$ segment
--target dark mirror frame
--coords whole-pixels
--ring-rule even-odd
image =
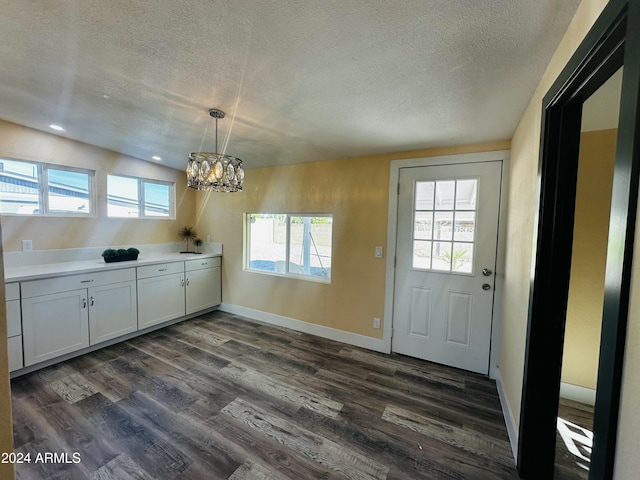
[[[612,0],[606,7],[543,100],[541,144],[538,177],[538,215],[534,233],[536,240],[531,283],[518,447],[518,472],[521,478],[536,480],[553,478],[556,430],[565,324],[570,274],[582,105],[611,75],[624,66],[606,267],[603,315],[593,432],[594,436],[589,479],[611,479],[613,475],[630,287],[632,257],[638,196],[638,178],[640,163],[640,0]]]

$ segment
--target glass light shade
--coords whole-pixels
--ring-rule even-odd
[[[189,154],[188,165],[186,169],[188,187],[203,191],[224,192],[239,192],[243,190],[244,176],[244,171],[242,167],[242,160],[232,156],[217,153],[203,152],[195,152]]]

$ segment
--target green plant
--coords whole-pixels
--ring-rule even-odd
[[[101,255],[106,259],[110,259],[115,258],[118,256],[118,252],[114,249],[107,249],[103,251]]]
[[[194,238],[193,243],[195,248],[195,252],[198,253],[199,248],[203,243],[202,239],[198,238]]]
[[[179,229],[178,233],[186,245],[186,253],[190,253],[189,247],[189,243],[194,240],[197,236],[195,229],[191,226],[184,226]]]
[[[443,254],[443,257],[446,261],[451,263],[453,270],[458,270],[462,265],[468,251],[462,250],[454,250],[453,255],[448,251]]]
[[[139,254],[140,253],[138,249],[131,247],[133,248],[128,248],[127,251],[130,256],[135,256]]]

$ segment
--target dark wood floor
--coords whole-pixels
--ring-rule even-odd
[[[215,312],[12,380],[15,452],[30,453],[32,459],[47,452],[67,455],[68,463],[33,463],[17,465],[18,479],[191,479],[430,479],[517,479],[494,382],[484,377],[396,355],[387,356],[297,332],[254,322],[224,313]],[[73,464],[73,454],[78,453],[82,461]]]

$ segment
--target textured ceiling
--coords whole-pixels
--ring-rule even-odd
[[[551,56],[576,9],[580,0],[361,0],[357,1],[289,0],[155,0],[0,0],[0,118],[47,132],[50,122],[65,126],[64,136],[147,160],[158,154],[166,165],[183,169],[188,151],[214,150],[214,122],[207,113],[212,106],[227,111],[227,117],[219,122],[219,142],[225,153],[243,158],[246,168],[357,156],[510,138]]]

